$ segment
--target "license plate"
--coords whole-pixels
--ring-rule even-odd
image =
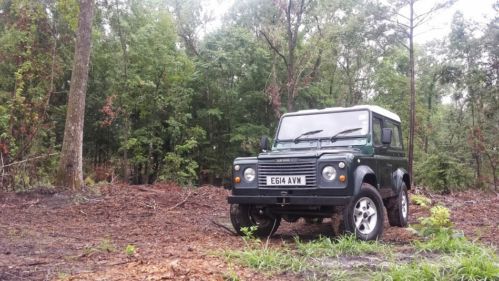
[[[301,186],[306,185],[306,176],[267,176],[266,179],[266,185],[269,186]]]

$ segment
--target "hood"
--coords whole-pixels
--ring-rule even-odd
[[[309,150],[290,150],[272,151],[259,154],[257,158],[262,160],[266,159],[287,158],[319,158],[325,155],[338,156],[346,155],[352,156],[357,154],[361,154],[361,150],[350,148],[338,148],[334,149]]]

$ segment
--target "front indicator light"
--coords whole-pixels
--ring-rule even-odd
[[[346,181],[346,176],[344,175],[340,175],[339,177],[339,181],[343,183],[344,182]]]
[[[235,183],[240,183],[241,182],[241,178],[239,177],[235,177],[234,180]]]

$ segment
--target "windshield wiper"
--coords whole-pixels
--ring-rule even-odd
[[[352,128],[350,129],[344,130],[337,133],[330,138],[331,143],[336,141],[338,136],[344,134],[354,132],[360,130],[362,130],[362,128]]]
[[[322,129],[320,130],[315,130],[306,132],[300,135],[293,140],[293,141],[295,144],[298,143],[299,139],[304,136],[317,134],[323,131]]]

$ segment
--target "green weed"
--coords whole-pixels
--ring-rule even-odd
[[[84,254],[85,256],[89,256],[95,253],[99,253],[104,252],[111,253],[116,251],[116,248],[112,242],[108,239],[104,239],[100,241],[98,245],[94,247],[86,246],[84,249]]]
[[[416,249],[420,251],[431,252],[437,252],[455,254],[453,253],[466,254],[476,254],[481,253],[485,251],[490,252],[491,250],[480,246],[470,241],[463,236],[450,233],[451,232],[439,232],[434,234],[428,239],[424,241],[415,241],[413,244]]]
[[[136,246],[132,244],[129,244],[125,247],[124,252],[127,256],[131,256],[135,255],[136,251]]]
[[[498,261],[496,256],[483,253],[472,253],[474,254],[447,256],[441,258],[439,262],[420,260],[407,264],[393,264],[387,271],[378,273],[377,279],[380,280],[406,281],[433,280],[468,280],[472,281],[479,280],[498,280],[499,276],[499,270]]]
[[[103,252],[109,252],[107,253],[115,252],[116,250],[116,249],[112,242],[108,239],[104,239],[99,243],[98,248],[99,250]]]
[[[431,205],[432,203],[431,199],[428,198],[422,195],[414,194],[410,196],[410,199],[413,204],[418,205],[425,208]]]
[[[283,248],[279,249],[269,248],[259,248],[257,249],[246,249],[242,251],[226,251],[225,255],[228,260],[236,260],[243,265],[263,271],[274,272],[290,271],[296,273],[304,270],[308,266],[304,258],[293,254],[289,249]]]
[[[450,219],[451,213],[449,209],[441,205],[430,208],[431,215],[429,217],[419,218],[420,224],[418,225],[414,225],[414,228],[418,231],[420,235],[425,236],[429,236],[438,233],[443,232],[452,233],[452,223]]]
[[[353,235],[346,235],[334,240],[328,237],[321,237],[316,240],[304,243],[297,239],[295,239],[297,249],[299,253],[305,256],[310,257],[336,256],[345,255],[353,256],[354,255],[375,254],[379,253],[387,255],[391,254],[391,248],[389,245],[383,244],[378,241],[370,241],[368,242],[359,240]]]
[[[228,269],[224,274],[223,279],[225,281],[239,281],[241,280],[238,275],[237,272],[233,269],[231,264],[229,262]]]

